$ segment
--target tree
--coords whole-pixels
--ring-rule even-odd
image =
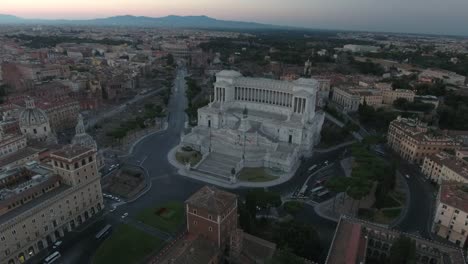
[[[172,54],[168,54],[166,58],[166,62],[168,66],[169,64],[171,67],[174,63],[174,58]]]
[[[392,245],[388,259],[388,264],[412,264],[416,263],[416,245],[415,241],[408,237],[404,236],[400,236]]]
[[[303,209],[303,205],[301,202],[295,201],[290,201],[285,203],[284,203],[283,207],[285,211],[289,213],[290,214],[295,215]]]
[[[393,102],[393,106],[399,109],[404,109],[407,104],[408,104],[408,100],[405,98],[398,98]]]
[[[282,222],[277,225],[274,230],[273,237],[274,242],[278,245],[279,248],[291,248],[296,255],[312,260],[318,260],[321,254],[321,248],[318,234],[314,228],[311,225],[296,221],[292,221],[288,222]]]
[[[292,250],[288,247],[286,247],[280,250],[277,250],[276,254],[273,257],[267,264],[305,264],[304,259],[301,258],[294,254]]]
[[[263,209],[268,209],[271,207],[277,207],[281,205],[282,204],[281,197],[278,193],[267,191],[263,189],[255,189],[249,191],[246,196],[246,204],[247,208],[252,215],[256,214],[257,207],[259,207]]]
[[[349,178],[345,177],[341,177],[335,176],[331,178],[325,183],[325,187],[327,188],[331,191],[337,193],[341,193],[346,192],[346,191],[349,186]],[[335,211],[335,207],[337,194],[334,198],[333,205],[333,211]]]

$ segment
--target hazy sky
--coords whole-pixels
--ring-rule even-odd
[[[313,28],[361,30],[404,32],[457,34],[468,35],[468,0],[0,0],[0,13],[9,14],[30,18],[57,18],[82,19],[126,14],[158,17],[172,14],[179,15],[205,15],[220,19],[238,20]]]

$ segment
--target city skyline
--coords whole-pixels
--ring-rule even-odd
[[[132,1],[126,0],[113,1],[105,0],[97,2],[91,0],[73,1],[44,0],[39,3],[28,0],[20,0],[1,4],[0,8],[3,14],[8,14],[26,18],[57,19],[88,19],[122,15],[161,17],[169,15],[205,15],[215,18],[225,20],[243,21],[317,29],[326,29],[414,33],[444,34],[451,35],[468,35],[468,29],[462,26],[468,24],[468,17],[463,10],[468,10],[468,2],[461,0],[451,0],[446,2],[414,0],[410,2],[398,0],[383,2],[378,2],[374,0],[360,0],[359,4],[343,0],[333,0],[325,2],[318,0],[294,0],[286,2],[277,0],[257,0],[253,3],[246,0],[240,0],[235,2],[204,0],[195,2],[187,0],[163,1],[136,0]]]

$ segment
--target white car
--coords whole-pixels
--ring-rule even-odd
[[[115,205],[114,207],[113,207],[108,211],[110,212],[114,212],[116,209]]]
[[[53,249],[57,249],[63,242],[59,240],[60,241],[56,241],[53,245]]]
[[[124,213],[121,217],[123,219],[127,217],[128,215],[128,213]]]
[[[408,179],[410,179],[410,175],[408,174],[407,174],[404,176]]]

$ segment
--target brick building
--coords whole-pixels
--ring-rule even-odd
[[[205,186],[188,198],[185,204],[187,231],[186,235],[179,240],[174,242],[170,247],[162,251],[165,252],[150,263],[171,264],[212,264],[223,263],[223,259],[234,264],[252,264],[263,263],[272,258],[277,246],[272,243],[246,233],[237,227],[237,206],[238,204],[236,195],[213,187]]]
[[[205,186],[189,198],[186,202],[187,225],[187,229],[189,233],[203,236],[214,242],[219,247],[225,245],[231,234],[237,227],[237,197],[233,194]]]

